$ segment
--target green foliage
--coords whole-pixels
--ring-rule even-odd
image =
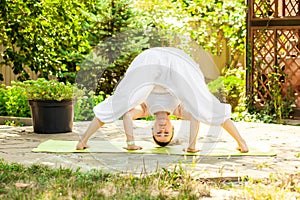
[[[204,182],[198,181],[194,179],[184,170],[180,171],[176,170],[172,171],[166,169],[149,175],[134,176],[131,174],[115,174],[107,173],[97,170],[93,170],[86,172],[81,172],[79,169],[75,171],[68,169],[61,168],[55,169],[45,166],[37,165],[33,165],[26,167],[22,165],[14,163],[9,164],[0,159],[0,198],[3,199],[144,199],[148,200],[155,199],[196,199],[210,195],[210,185]]]
[[[85,121],[92,120],[95,115],[94,115],[93,111],[93,107],[97,105],[99,103],[103,101],[105,97],[104,93],[98,94],[100,95],[95,95],[95,92],[89,91],[91,92],[87,92],[86,90],[81,90],[80,92],[82,93],[76,100],[74,107],[74,121]]]
[[[131,174],[117,174],[107,173],[97,170],[91,170],[87,172],[83,172],[78,169],[76,171],[65,168],[60,168],[54,169],[44,165],[31,165],[26,167],[20,164],[14,163],[10,164],[0,159],[0,198],[3,199],[144,199],[148,200],[155,199],[199,199],[212,197],[211,194],[212,190],[228,190],[232,199],[276,199],[280,200],[287,199],[299,199],[300,185],[299,181],[300,173],[298,172],[292,174],[282,173],[271,174],[266,178],[255,178],[250,177],[244,178],[240,181],[231,182],[221,178],[208,180],[193,176],[186,170],[178,169],[171,170],[165,169],[160,170],[155,173],[147,174],[142,173],[139,177]]]
[[[220,40],[225,39],[233,49],[232,53],[240,51],[244,38],[244,16],[240,14],[245,7],[241,1],[236,1],[185,1],[178,0],[174,1],[166,0],[162,1],[152,0],[141,1],[113,0],[93,0],[85,1],[81,0],[69,1],[56,0],[52,1],[41,1],[37,0],[23,1],[5,0],[0,7],[1,14],[0,21],[0,42],[6,48],[2,54],[4,60],[2,64],[11,66],[15,74],[19,74],[19,80],[29,79],[28,68],[38,73],[40,77],[56,76],[60,81],[69,82],[74,82],[78,70],[86,70],[84,64],[80,65],[92,48],[97,46],[98,56],[102,56],[104,61],[100,71],[95,75],[100,79],[96,81],[90,81],[96,89],[97,94],[101,92],[111,94],[116,85],[122,77],[133,58],[144,49],[155,46],[174,46],[178,40],[174,33],[185,36],[189,35],[208,50],[218,52],[222,50]],[[150,28],[158,29],[158,34],[149,33]],[[201,21],[201,26],[193,26]],[[141,32],[135,30],[142,30]]]
[[[6,102],[5,97],[6,91],[6,87],[3,83],[0,87],[0,116],[4,116],[7,115],[6,109],[5,106]]]
[[[26,97],[29,100],[54,100],[58,101],[67,100],[73,99],[73,96],[75,88],[72,84],[68,83],[61,82],[54,80],[47,80],[43,78],[40,78],[36,80],[29,80],[22,82],[15,83],[21,87],[19,88],[24,88]]]
[[[84,16],[83,27],[88,33],[88,40],[91,46],[94,47],[92,52],[86,56],[84,60],[80,65],[80,69],[76,78],[76,82],[91,91],[95,91],[98,94],[103,93],[108,94],[112,94],[114,89],[124,74],[131,62],[144,48],[148,48],[148,39],[144,37],[141,23],[137,19],[138,14],[133,8],[132,2],[127,0],[104,0],[100,1],[89,1],[85,2],[86,9],[80,9],[81,14]]]
[[[127,69],[134,58],[145,48],[147,48],[147,39],[139,35],[140,34],[138,30],[128,31],[117,34],[116,37],[112,37],[107,40],[100,42],[99,46],[97,46],[97,58],[99,56],[107,61],[106,65],[102,67],[100,78],[99,78],[97,83],[96,94],[104,93],[109,95],[112,94],[119,81],[122,79]],[[88,70],[90,67],[88,65]]]
[[[26,117],[30,116],[30,109],[27,101],[26,94],[26,89],[23,87],[19,87],[19,84],[13,81],[11,86],[6,86],[2,85],[0,89],[0,94],[1,98],[0,103],[0,115],[3,116],[11,116]]]
[[[295,103],[295,100],[291,91],[287,90],[284,95],[282,88],[284,83],[284,76],[286,76],[279,66],[274,66],[274,71],[268,74],[266,86],[266,91],[269,96],[267,94],[263,104],[259,104],[252,99],[247,99],[247,106],[250,113],[257,116],[264,122],[269,123],[283,123],[284,119],[288,119],[293,111],[292,107]]]
[[[18,80],[25,80],[29,78],[28,69],[38,73],[40,77],[48,78],[51,74],[64,80],[64,72],[76,72],[76,63],[82,59],[83,55],[89,51],[90,47],[87,39],[88,35],[86,31],[83,32],[81,16],[79,10],[84,5],[79,1],[64,1],[58,0],[52,1],[44,0],[46,1],[32,0],[28,1],[20,0],[16,1],[10,0],[5,0],[0,7],[0,11],[1,15],[0,20],[0,45],[4,45],[5,49],[2,53],[4,60],[1,64],[7,65],[12,67],[14,73],[19,75]]]
[[[293,111],[291,106],[294,102],[291,98],[290,96],[292,95],[288,94],[284,98],[282,95],[282,89],[283,83],[282,76],[283,72],[281,71],[279,66],[275,66],[275,72],[268,74],[268,78],[269,82],[267,83],[268,89],[272,97],[272,101],[271,101],[265,105],[264,111],[267,111],[267,114],[271,115],[276,122],[278,123],[282,123],[283,118],[288,118],[291,112]]]
[[[186,8],[190,14],[191,20],[192,18],[194,28],[191,32],[191,37],[207,50],[217,55],[221,53],[223,49],[230,47],[231,54],[228,66],[235,67],[240,56],[240,55],[244,54],[246,33],[246,12],[247,8],[244,0],[233,1],[231,0],[220,1],[210,0],[211,1],[203,0],[199,0],[195,1],[187,1]],[[224,42],[225,41],[227,46],[224,46]]]
[[[208,86],[211,92],[222,102],[229,103],[232,107],[233,112],[241,112],[245,110],[245,106],[242,106],[244,101],[245,95],[245,72],[246,71],[241,68],[237,68],[239,69],[235,69],[227,70],[224,74],[224,75],[219,77],[215,80],[211,82],[208,83]]]
[[[277,68],[277,72],[269,73],[268,78],[269,82],[267,83],[268,89],[272,97],[272,101],[270,101],[263,106],[259,108],[251,106],[249,99],[245,95],[245,70],[239,68],[233,69],[229,69],[225,70],[224,75],[213,81],[207,84],[210,90],[221,102],[229,103],[232,107],[232,118],[237,121],[243,120],[249,122],[282,123],[283,119],[287,119],[290,115],[293,110],[292,107],[294,101],[289,93],[283,97],[282,92],[282,76],[283,72],[279,71],[278,72],[279,68],[275,66]]]
[[[99,42],[115,36],[119,33],[131,29],[139,28],[140,26],[135,19],[135,13],[131,10],[131,1],[119,0],[98,0],[82,1],[84,0],[66,1],[59,0],[51,1],[38,1],[40,0],[22,1],[5,0],[0,7],[0,42],[5,48],[2,54],[4,61],[0,64],[11,66],[15,74],[19,75],[18,80],[29,80],[28,68],[37,73],[42,77],[47,79],[51,76],[57,77],[60,81],[69,82],[74,82],[79,65],[94,46],[97,46]],[[114,68],[116,69],[120,66],[128,66],[129,62],[125,56],[122,61]],[[135,48],[127,47],[121,54],[131,55],[129,49],[135,50]],[[134,39],[129,36],[127,38],[128,43],[136,44]],[[116,49],[110,48],[106,48],[107,52],[116,51]],[[126,46],[126,44],[117,44],[121,46]],[[121,73],[116,73],[119,78]]]
[[[155,27],[161,30],[168,30],[185,36],[189,36],[206,50],[219,56],[225,48],[230,48],[230,57],[227,61],[227,65],[231,68],[235,67],[241,55],[244,54],[246,33],[246,12],[247,8],[244,0],[239,0],[235,1],[229,0],[220,1],[212,0],[164,0],[160,1],[156,0],[136,0],[137,8],[143,11],[143,15],[139,16],[141,21],[149,26]],[[225,43],[228,46],[224,46]]]
[[[10,120],[4,120],[4,124],[8,126],[24,126],[24,123],[18,121]]]
[[[177,33],[184,34],[186,30],[184,26],[185,26],[188,21],[188,14],[182,5],[181,1],[173,0],[175,1],[165,0],[135,0],[135,4],[136,9],[140,12],[140,15],[138,16],[145,26],[154,27],[160,30],[169,30]]]
[[[118,33],[125,32],[132,29],[138,29],[142,26],[136,19],[137,13],[133,10],[132,1],[130,0],[90,0],[88,1],[84,1],[85,7],[79,10],[83,17],[82,27],[88,32],[88,40],[93,47],[99,45],[99,42],[104,41],[117,35]],[[115,49],[107,49],[107,51],[111,51]]]
[[[65,83],[52,80],[49,81],[45,79],[41,78],[35,81],[31,80],[20,82],[12,82],[10,86],[1,85],[0,90],[0,116],[30,117],[31,115],[30,108],[28,102],[29,99],[34,100],[57,100],[59,101],[69,99],[75,99],[74,110],[74,121],[82,121],[91,120],[94,116],[93,107],[102,101],[108,96],[103,93],[97,95],[93,92],[89,92],[85,89],[80,89],[76,86],[69,83]],[[9,125],[18,126],[22,125],[21,123],[12,121],[7,121],[6,124]]]

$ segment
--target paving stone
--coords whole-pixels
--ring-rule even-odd
[[[9,162],[18,162],[26,165],[39,164],[48,165],[52,167],[65,167],[73,169],[81,168],[81,170],[101,169],[106,172],[119,173],[130,173],[136,175],[143,173],[153,173],[162,168],[170,168],[181,167],[188,170],[197,177],[207,178],[222,177],[235,177],[250,176],[254,178],[268,177],[272,173],[293,173],[300,170],[298,169],[300,159],[296,156],[300,151],[300,126],[269,124],[237,122],[236,124],[241,134],[248,143],[255,144],[259,142],[270,146],[275,149],[277,155],[273,157],[251,156],[229,157],[190,157],[174,155],[154,155],[118,153],[111,154],[105,153],[72,153],[68,154],[36,153],[30,151],[42,142],[50,139],[65,140],[78,140],[79,136],[82,135],[89,122],[75,122],[73,132],[61,134],[34,134],[32,126],[18,127],[0,126],[0,157]],[[232,138],[225,131],[221,131],[220,127],[213,127],[201,124],[198,143],[208,145],[220,142],[236,145]],[[107,124],[94,135],[90,140],[100,140],[125,141],[125,137],[121,120],[114,123]],[[140,120],[134,122],[135,139],[140,140],[152,141],[151,130],[151,122]],[[174,140],[178,143],[188,141],[189,124],[188,121],[173,121],[176,134]]]

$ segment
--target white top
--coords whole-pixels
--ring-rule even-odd
[[[151,115],[153,115],[157,112],[161,111],[165,111],[169,113],[169,114],[173,114],[173,113],[180,103],[180,100],[175,96],[170,93],[164,88],[160,86],[155,86],[147,98],[145,102]]]
[[[201,122],[213,125],[220,125],[231,116],[231,106],[220,102],[216,97],[211,94],[206,85],[203,74],[199,68],[198,64],[185,53],[179,49],[168,47],[156,47],[144,51],[135,58],[127,70],[124,77],[119,83],[113,95],[104,100],[93,108],[96,117],[105,123],[112,122],[119,119],[129,110],[141,104],[146,101],[152,92],[154,87],[158,85],[163,86],[171,94],[177,97],[185,108],[193,117]],[[166,101],[164,98],[162,106],[166,109]],[[201,63],[203,67],[207,67],[205,62]],[[167,110],[174,110],[172,106]]]

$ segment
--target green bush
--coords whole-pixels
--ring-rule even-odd
[[[257,122],[270,122],[270,117],[266,115],[263,115],[259,113],[249,113],[247,106],[246,100],[245,89],[245,71],[241,68],[236,69],[227,69],[224,73],[224,75],[219,77],[215,80],[209,83],[208,82],[208,87],[213,94],[222,102],[230,104],[232,107],[232,116],[231,114],[232,119],[236,121]]]
[[[54,100],[58,101],[67,100],[73,99],[75,88],[72,84],[68,83],[61,82],[54,80],[47,80],[43,78],[40,78],[36,80],[29,80],[22,82],[18,83],[21,88],[25,88],[25,93],[28,100]]]
[[[291,104],[293,106],[294,101],[289,94],[282,96],[281,89],[282,80],[281,82],[282,73],[270,73],[268,79],[270,80],[267,85],[270,93],[274,99],[260,108],[252,106],[245,94],[245,70],[240,68],[238,69],[229,69],[224,72],[224,76],[220,76],[219,78],[207,84],[211,92],[222,102],[226,103],[231,104],[232,108],[232,118],[237,121],[257,122],[272,123],[284,123],[283,119],[288,119],[292,110]]]
[[[7,87],[2,86],[1,89],[0,95],[2,96],[0,105],[1,107],[0,109],[1,115],[7,116],[28,117],[30,116],[30,109],[27,100],[26,95],[26,91],[24,87],[20,87],[18,83],[17,82],[13,82],[12,81],[11,86],[5,86]]]
[[[274,65],[274,72],[268,73],[267,78],[268,82],[266,84],[266,89],[270,96],[266,96],[263,104],[253,103],[255,99],[248,99],[248,106],[249,112],[262,116],[268,120],[264,122],[284,123],[284,119],[290,118],[293,111],[293,105],[295,105],[295,98],[289,87],[284,95],[282,89],[284,86],[284,77],[287,76],[282,70],[280,66]]]
[[[0,90],[0,116],[28,117],[31,117],[30,107],[28,103],[28,87],[27,89],[29,83],[32,83],[32,81],[25,82],[27,83],[21,82],[11,82],[11,86],[1,85]],[[108,96],[103,93],[97,95],[93,92],[88,92],[84,89],[74,90],[74,94],[68,90],[69,96],[68,98],[73,96],[76,97],[74,108],[74,121],[82,121],[91,120],[94,115],[93,111],[93,107],[102,101]],[[40,87],[38,90],[45,91],[44,97],[47,93],[47,88]],[[74,87],[68,84],[66,84],[67,89],[71,89]],[[45,82],[45,79],[39,79],[38,82]],[[56,82],[60,85],[61,83]],[[48,85],[49,83],[45,84]]]
[[[93,107],[95,106],[99,103],[103,101],[104,99],[105,98],[103,93],[99,94],[100,95],[95,95],[95,92],[87,92],[86,90],[82,90],[79,92],[82,92],[82,95],[78,95],[81,96],[77,98],[76,101],[74,108],[74,121],[85,121],[92,120],[93,116],[94,118]]]
[[[4,60],[3,65],[12,66],[14,73],[18,75],[18,80],[25,80],[29,79],[28,69],[39,73],[39,76],[47,78],[51,75],[64,79],[64,73],[69,72],[74,72],[76,68],[76,63],[82,59],[84,54],[87,54],[91,48],[87,39],[88,35],[86,31],[82,27],[82,17],[78,9],[85,6],[78,0],[74,1],[46,1],[32,0],[28,1],[22,0],[15,1],[11,0],[7,0],[0,4],[0,45],[6,47],[2,53]]]
[[[127,0],[91,0],[87,1],[83,0],[49,1],[29,0],[31,1],[20,0],[16,1],[10,0],[5,0],[0,6],[0,45],[5,47],[0,56],[4,58],[0,65],[12,66],[14,74],[18,75],[18,80],[24,81],[29,79],[29,70],[39,73],[39,77],[43,77],[47,79],[53,76],[64,82],[69,82],[74,83],[78,68],[90,51],[101,42],[116,36],[118,33],[133,29],[137,29],[142,26],[138,21],[136,15],[132,8],[132,2]],[[118,51],[126,55],[130,54],[130,49],[135,51],[132,45],[128,48],[126,45],[134,44],[138,45],[133,38],[129,35],[120,46],[125,47],[125,50],[105,48],[109,51]],[[128,62],[124,62],[127,58],[123,56],[123,61],[118,63],[125,67]]]
[[[5,95],[6,91],[5,86],[3,83],[0,87],[0,116],[4,116],[8,115],[6,114],[5,103]]]
[[[230,104],[232,107],[232,111],[235,112],[240,112],[245,110],[245,108],[243,104],[244,103],[245,95],[245,70],[241,69],[228,69],[224,74],[224,75],[219,77],[215,80],[207,84],[211,92],[222,102]]]

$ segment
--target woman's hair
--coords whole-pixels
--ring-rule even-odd
[[[169,141],[165,142],[161,142],[156,139],[154,135],[153,134],[153,139],[156,144],[162,147],[164,147],[168,145],[172,140],[174,135],[174,126],[172,129],[172,136]]]

